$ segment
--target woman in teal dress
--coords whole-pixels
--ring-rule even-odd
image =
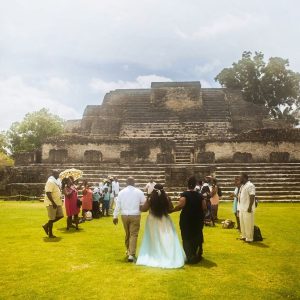
[[[168,213],[172,211],[173,206],[171,201],[165,192],[162,185],[156,184],[151,195],[144,205],[141,207],[141,211],[150,211],[146,221],[145,230],[138,258],[136,264],[139,265],[143,265],[152,267],[167,268],[179,268],[183,266],[185,261],[185,255],[179,240],[173,223]]]

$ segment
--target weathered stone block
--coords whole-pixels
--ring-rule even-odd
[[[97,163],[102,161],[102,153],[100,151],[94,150],[86,150],[84,153],[84,161],[88,163]]]
[[[252,162],[253,160],[252,154],[251,153],[243,152],[236,152],[235,154],[234,152],[233,158],[233,162],[237,162],[241,163],[248,162]]]
[[[277,162],[289,162],[290,158],[290,154],[287,152],[271,152],[270,155],[270,162],[274,163]]]
[[[67,161],[68,157],[68,150],[66,149],[51,149],[49,152],[49,162],[54,163],[63,163]]]
[[[149,145],[144,143],[140,144],[133,145],[134,149],[135,150],[133,150],[137,159],[141,160],[145,160],[149,157],[150,153]]]
[[[197,163],[214,163],[215,161],[215,153],[213,152],[200,152],[199,154],[198,152],[197,159]]]
[[[160,164],[167,164],[174,163],[174,155],[170,153],[161,153],[157,154],[157,163]]]
[[[16,153],[14,156],[15,164],[18,165],[26,165],[31,164],[36,162],[36,156],[35,152],[19,152],[21,153]]]
[[[134,162],[136,158],[135,155],[134,151],[121,151],[120,154],[120,163],[126,163],[124,164],[132,163]]]

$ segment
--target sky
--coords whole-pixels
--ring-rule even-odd
[[[101,104],[105,93],[118,88],[149,88],[152,81],[200,81],[203,87],[219,87],[214,78],[221,70],[239,59],[245,50],[262,51],[266,58],[277,56],[289,59],[291,69],[300,73],[300,0],[253,0],[249,1],[233,0],[163,0],[0,0],[0,130],[7,130],[13,122],[22,120],[26,113],[38,110],[44,107],[65,119],[79,119],[87,105]]]

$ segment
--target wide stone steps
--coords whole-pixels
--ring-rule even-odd
[[[217,179],[220,186],[223,192],[222,200],[232,200],[231,194],[234,189],[234,177],[239,175],[242,171],[248,173],[250,181],[255,184],[257,195],[259,201],[300,201],[300,163],[284,163],[280,164],[262,163],[245,164],[241,163],[220,163],[211,165],[207,164],[190,164],[186,161],[190,159],[188,149],[182,150],[184,146],[176,146],[181,147],[181,151],[176,152],[178,164],[174,166],[189,168],[191,166],[210,166],[215,167],[215,173],[213,174]],[[96,165],[90,164],[40,164],[35,171],[47,175],[46,169],[58,168],[62,170],[69,168],[75,168],[83,170],[83,179],[87,179],[92,186],[99,184],[100,180],[106,179],[109,176],[117,176],[120,182],[122,188],[125,186],[126,178],[132,175],[136,180],[136,186],[142,189],[152,176],[156,182],[165,184],[166,180],[165,167],[170,167],[170,165],[157,165],[147,164],[125,165],[102,163]],[[178,199],[178,194],[186,189],[182,185],[183,183],[176,187],[165,187],[171,197]],[[27,183],[12,183],[12,185],[20,187],[21,193],[26,192],[27,187]],[[28,185],[36,187],[39,191],[43,191],[44,183],[28,183]],[[32,168],[32,166],[17,167],[20,172],[27,172],[26,170]]]
[[[183,123],[177,122],[169,122],[167,127],[165,123],[146,123],[144,122],[139,124],[126,123],[122,126],[120,135],[121,137],[140,138],[171,138],[173,137],[178,140],[181,139],[195,139],[193,140],[209,137],[216,137],[227,135],[225,136],[231,137],[232,133],[230,132],[231,126],[229,122],[218,122],[214,124],[210,123],[203,122],[193,123],[187,122]]]
[[[298,163],[273,164],[267,163],[256,163],[252,164],[221,164],[217,165],[215,175],[223,192],[222,200],[232,200],[230,196],[234,189],[234,180],[235,176],[239,176],[241,172],[247,173],[251,182],[253,182],[256,187],[257,198],[261,201],[300,201],[300,164]]]

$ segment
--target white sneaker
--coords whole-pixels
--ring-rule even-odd
[[[135,261],[135,257],[131,255],[129,255],[128,258],[128,262],[134,262]]]

